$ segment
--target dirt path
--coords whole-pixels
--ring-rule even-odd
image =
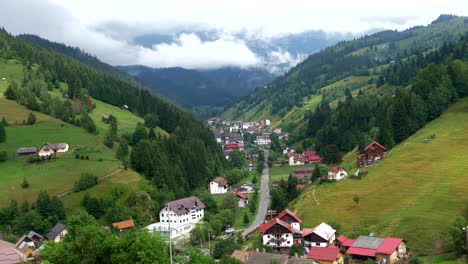
[[[121,172],[123,170],[119,168],[120,169],[117,169],[108,174],[105,175],[99,178],[98,177],[98,182],[110,177],[116,174]],[[73,188],[63,192],[56,197],[60,198],[64,197],[64,196],[74,192]]]
[[[317,205],[319,205],[320,204],[316,196],[316,188],[314,187],[313,191],[312,189],[312,194],[313,198]]]

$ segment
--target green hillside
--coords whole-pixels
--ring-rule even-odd
[[[408,242],[409,248],[420,253],[430,253],[442,251],[449,241],[448,229],[457,215],[468,215],[468,198],[467,194],[468,174],[468,98],[464,98],[451,106],[438,118],[392,149],[385,160],[368,168],[368,175],[360,180],[348,179],[340,183],[321,185],[315,191],[309,187],[292,205],[302,218],[304,226],[313,226],[323,221],[335,221],[341,223],[344,234],[352,237],[373,232],[378,236],[391,236],[404,237]],[[353,202],[353,195],[357,195],[361,198],[358,206]],[[436,134],[435,139],[425,140],[430,134]],[[320,204],[315,203],[313,198],[314,192]]]
[[[404,31],[384,31],[352,41],[345,41],[312,55],[285,74],[263,88],[259,88],[251,94],[245,97],[223,114],[223,118],[245,120],[259,120],[263,118],[273,119],[273,125],[285,128],[296,128],[302,125],[301,121],[307,111],[313,110],[323,98],[333,102],[343,97],[345,88],[356,92],[361,89],[377,90],[376,81],[394,61],[403,60],[419,52],[426,52],[442,46],[444,42],[454,41],[468,32],[468,24],[465,23],[467,17],[454,17],[448,18],[442,17],[427,26],[414,27]],[[379,93],[383,91],[374,91]]]

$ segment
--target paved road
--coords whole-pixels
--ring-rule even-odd
[[[268,150],[265,150],[265,161],[264,168],[261,181],[260,200],[258,207],[257,214],[255,219],[251,226],[246,229],[242,234],[243,238],[244,237],[256,229],[265,220],[270,199],[269,184],[269,170],[267,162],[268,160],[269,154]]]

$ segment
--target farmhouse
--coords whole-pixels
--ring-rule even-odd
[[[327,247],[332,244],[335,240],[335,236],[336,230],[327,224],[322,222],[321,224],[314,228],[310,229],[304,229],[302,233],[303,238],[304,242],[304,246],[309,247]]]
[[[356,165],[359,167],[371,165],[385,158],[387,153],[385,147],[378,143],[378,142],[374,141],[365,148],[365,153],[361,154],[356,157]]]
[[[290,167],[291,166],[300,165],[304,165],[304,159],[302,154],[298,153],[287,153],[288,158]]]
[[[407,257],[407,252],[405,240],[401,238],[384,238],[380,237],[360,236],[349,248],[346,252],[346,254],[350,254],[353,259],[360,260],[364,260],[370,258],[374,259],[376,262],[380,263],[393,264],[398,262],[398,261]]]
[[[24,253],[27,257],[29,257],[37,250],[42,246],[44,239],[42,236],[37,233],[33,231],[30,231],[27,235],[23,235],[18,241],[15,246],[19,250]]]
[[[347,177],[347,171],[343,168],[336,166],[330,166],[328,170],[328,180],[332,180],[339,181]]]
[[[236,192],[235,194],[238,199],[238,207],[242,208],[248,206],[249,202],[248,197],[244,194],[240,192]]]
[[[27,147],[25,148],[19,148],[16,152],[16,156],[19,158],[23,157],[36,156],[38,151],[36,147]]]
[[[135,226],[133,219],[129,219],[124,221],[118,222],[112,224],[113,226],[114,227],[120,231],[131,228]]]
[[[41,156],[49,156],[54,154],[59,153],[67,152],[69,148],[68,144],[66,143],[45,143],[39,150],[38,155]]]
[[[159,218],[161,222],[180,223],[198,223],[204,216],[204,210],[205,206],[200,200],[200,199],[194,196],[190,196],[192,197],[188,197],[173,201],[167,203],[164,208],[162,208],[159,214]]]
[[[46,236],[49,240],[56,242],[56,243],[61,241],[65,236],[68,232],[65,225],[61,223],[57,223]]]
[[[316,151],[304,151],[304,162],[307,163],[320,163],[321,161],[321,157],[318,155],[317,155]]]
[[[331,247],[312,247],[309,252],[307,256],[308,259],[311,259],[320,264],[339,264],[343,263],[343,256],[339,249],[333,246],[329,246]]]
[[[209,183],[208,187],[210,191],[211,194],[222,194],[226,193],[228,189],[228,185],[227,180],[221,177],[217,177]]]

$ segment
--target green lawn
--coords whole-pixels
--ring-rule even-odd
[[[368,168],[369,174],[361,180],[346,180],[333,186],[328,185],[317,188],[317,195],[320,205],[314,204],[311,190],[307,190],[292,205],[304,221],[303,226],[313,227],[323,221],[336,221],[340,223],[345,234],[354,237],[372,232],[379,236],[405,237],[411,250],[424,254],[436,252],[449,242],[448,229],[456,216],[462,215],[468,204],[468,97],[453,105],[439,118],[429,123],[425,127],[390,151],[387,158],[374,166]],[[423,139],[434,133],[438,136],[426,144]],[[353,195],[357,195],[361,198],[358,207],[352,200]],[[355,226],[358,231],[352,231]]]
[[[269,169],[270,177],[270,182],[279,181],[283,178],[283,179],[287,180],[288,177],[291,172],[295,169],[300,168],[312,167],[315,165],[308,164],[307,165],[291,166],[287,165],[279,166],[275,166]]]

